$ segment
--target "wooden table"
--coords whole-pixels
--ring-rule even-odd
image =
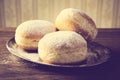
[[[109,60],[109,61],[104,63],[100,65],[95,66],[86,68],[60,68],[50,67],[42,65],[34,64],[34,63],[23,60],[13,55],[7,50],[6,45],[6,40],[7,42],[10,38],[14,37],[15,32],[15,28],[0,28],[0,80],[120,80],[120,29],[99,29],[99,33],[95,41],[100,43],[101,44],[110,48],[111,50],[111,56],[112,56]]]

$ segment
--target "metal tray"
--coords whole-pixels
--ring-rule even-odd
[[[25,50],[21,48],[18,46],[17,45],[15,41],[14,37],[9,40],[8,41],[6,44],[7,49],[14,55],[19,57],[25,60],[35,63],[42,65],[50,66],[55,67],[89,67],[101,64],[109,60],[110,56],[110,49],[96,42],[88,43],[88,51],[89,57],[88,55],[87,59],[82,62],[74,64],[64,64],[66,65],[51,64],[45,63],[39,58],[37,50]]]

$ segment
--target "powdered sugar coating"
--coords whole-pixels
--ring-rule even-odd
[[[52,23],[48,21],[40,20],[31,20],[24,22],[17,27],[15,34],[15,40],[17,44],[18,45],[25,49],[29,49],[27,50],[32,49],[37,49],[38,47],[38,42],[45,34],[56,31],[55,25]]]
[[[71,8],[67,8],[67,9],[62,10],[57,17],[55,23],[56,25],[59,30],[67,30],[74,31],[82,35],[87,41],[91,41],[95,39],[97,34],[97,29],[95,24],[93,20],[91,19],[93,18],[91,18],[86,14],[85,13],[80,11],[81,10]]]
[[[47,34],[39,41],[38,46],[38,52],[41,59],[46,62],[51,63],[59,63],[57,64],[72,63],[82,61],[86,58],[87,54],[87,44],[84,38],[80,35],[75,32],[71,31],[57,31],[59,32],[54,32]]]
[[[55,31],[55,25],[52,23],[48,21],[40,20],[30,20],[25,22],[24,22],[17,27],[16,32],[16,33],[20,34],[18,33],[25,34],[30,34],[35,35],[39,35],[40,33],[43,34],[49,33]]]

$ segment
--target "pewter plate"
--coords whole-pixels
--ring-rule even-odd
[[[27,51],[29,50],[25,50],[21,48],[18,46],[17,45],[15,41],[14,37],[10,39],[6,44],[7,49],[14,55],[19,57],[25,60],[41,65],[43,65],[55,67],[86,67],[95,66],[103,63],[109,60],[110,56],[110,52],[109,48],[106,47],[98,43],[94,42],[88,44],[88,54],[89,54],[87,58],[87,59],[82,62],[74,64],[66,64],[62,65],[56,64],[51,64],[45,63],[39,58],[37,50],[35,51],[31,50]]]

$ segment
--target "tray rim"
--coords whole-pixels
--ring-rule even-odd
[[[86,64],[78,65],[65,65],[51,64],[45,63],[41,61],[42,62],[36,62],[33,60],[27,59],[19,55],[18,55],[11,51],[12,49],[15,50],[12,48],[8,46],[10,45],[8,45],[13,38],[15,42],[15,37],[13,37],[11,38],[6,42],[6,46],[9,52],[14,55],[24,60],[35,63],[41,65],[49,66],[52,67],[56,67],[69,68],[77,68],[90,67],[96,66],[106,62],[109,60],[110,56],[109,57],[108,59],[101,62],[90,65],[84,65]],[[21,49],[22,49],[22,48],[21,47]]]

